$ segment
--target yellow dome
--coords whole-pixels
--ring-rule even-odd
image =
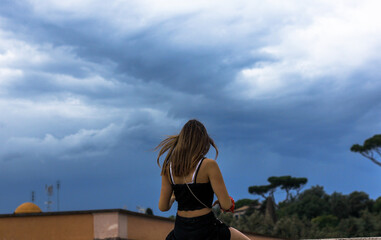
[[[17,207],[14,213],[16,214],[27,213],[38,213],[42,212],[40,208],[35,204],[30,202],[26,202]]]

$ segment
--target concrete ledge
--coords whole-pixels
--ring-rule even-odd
[[[116,237],[117,238],[112,238],[98,239],[97,238],[93,240],[128,240],[128,239]]]
[[[303,239],[306,240],[381,240],[381,237],[356,237],[354,238],[333,238],[317,239]]]
[[[164,217],[152,215],[149,215],[142,213],[135,212],[123,209],[99,209],[95,210],[91,210],[73,211],[68,211],[50,212],[32,213],[28,213],[14,214],[16,213],[8,214],[0,214],[0,218],[17,217],[38,216],[51,216],[64,215],[83,214],[104,213],[116,212],[130,215],[139,216],[143,216],[148,218],[157,219],[163,220],[171,222],[174,222],[174,220]]]

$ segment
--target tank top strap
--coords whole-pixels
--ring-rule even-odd
[[[197,175],[199,171],[200,167],[202,163],[205,158],[204,156],[199,162],[196,167],[194,174],[193,172],[192,182],[195,183],[196,183]]]
[[[173,178],[172,169],[172,165],[171,162],[169,167],[170,169],[170,178],[173,185],[175,185],[174,179]]]

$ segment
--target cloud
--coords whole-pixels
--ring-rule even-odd
[[[111,91],[118,88],[115,82],[102,76],[105,75],[105,66],[93,63],[82,59],[76,55],[74,49],[68,46],[54,46],[50,44],[37,44],[24,41],[19,39],[10,32],[0,31],[0,65],[0,72],[3,78],[0,86],[3,94],[16,94],[21,91],[23,95],[28,92],[32,94],[48,94],[59,91],[64,92],[95,93],[99,94],[101,88],[103,92],[108,89]]]
[[[262,46],[258,51],[271,56],[272,61],[261,61],[256,63],[251,67],[242,69],[235,82],[231,88],[238,87],[243,91],[242,97],[251,98],[259,98],[276,97],[283,95],[299,94],[306,91],[311,86],[316,87],[316,82],[328,83],[337,88],[350,84],[353,80],[352,76],[358,72],[373,68],[373,62],[379,62],[381,58],[376,54],[381,48],[381,37],[378,31],[381,21],[374,21],[380,17],[376,10],[379,4],[371,0],[360,5],[352,2],[345,4],[333,2],[327,6],[327,12],[319,9],[306,12],[311,19],[306,23],[302,17],[290,24],[285,24],[277,33],[278,42],[272,42],[266,46]],[[367,78],[362,81],[376,82],[376,78]]]
[[[53,116],[71,121],[77,119],[74,127],[70,129],[70,135],[86,128],[84,120],[89,119],[94,130],[123,119],[136,109],[152,109],[163,112],[176,119],[186,119],[195,116],[205,119],[218,129],[224,126],[234,126],[237,130],[237,137],[243,133],[242,126],[265,133],[264,121],[270,117],[272,128],[281,128],[285,126],[316,127],[339,122],[351,116],[350,112],[353,106],[366,106],[370,101],[362,94],[378,87],[377,76],[365,73],[373,66],[369,62],[379,61],[374,53],[378,48],[377,21],[370,21],[375,15],[375,2],[370,1],[360,5],[355,2],[328,2],[301,3],[297,1],[285,3],[269,4],[258,1],[218,2],[195,2],[191,4],[170,1],[166,4],[158,4],[152,1],[102,3],[98,1],[73,2],[45,1],[30,1],[23,6],[28,14],[20,17],[15,11],[4,15],[6,24],[2,25],[2,74],[6,80],[2,82],[1,92],[8,94],[8,101],[17,109],[28,109],[39,113],[43,122]],[[364,82],[357,93],[351,89],[360,75]],[[348,93],[355,94],[356,101],[340,102]],[[41,129],[38,138],[49,134],[54,135],[54,131]],[[319,121],[324,115],[337,116],[331,121]],[[332,102],[340,105],[337,111],[331,111]],[[22,5],[7,3],[17,9]],[[8,124],[14,118],[8,117],[4,122]],[[61,132],[61,138],[69,134]],[[218,120],[212,116],[221,116]]]
[[[3,182],[16,181],[12,174],[23,173],[25,179],[44,179],[58,175],[74,184],[79,178],[89,185],[107,180],[103,188],[120,193],[121,188],[130,196],[136,196],[137,188],[144,184],[148,190],[134,201],[148,201],[154,207],[151,193],[158,191],[155,160],[155,153],[150,151],[168,134],[177,133],[188,119],[197,118],[204,123],[220,148],[220,165],[228,184],[241,196],[248,193],[245,186],[236,191],[236,186],[263,181],[270,175],[279,174],[313,177],[311,184],[319,184],[319,174],[331,163],[338,167],[348,157],[347,176],[352,176],[358,168],[352,169],[350,165],[356,162],[347,153],[349,144],[361,141],[378,131],[380,113],[379,74],[380,23],[377,11],[379,3],[374,1],[286,1],[195,1],[189,2],[169,0],[161,1],[144,0],[140,1],[5,1],[0,9],[0,109],[2,113],[0,120],[0,162]],[[333,173],[323,177],[325,182],[332,181],[332,188],[338,184]],[[366,175],[366,167],[357,174],[363,179]],[[118,194],[112,199],[121,199]]]
[[[46,134],[42,137],[12,136],[3,141],[3,150],[0,155],[0,160],[5,161],[17,160],[26,161],[57,161],[64,160],[87,161],[92,158],[107,157],[117,148],[123,147],[125,152],[131,151],[136,147],[141,148],[152,149],[158,143],[153,141],[164,137],[162,130],[170,130],[173,126],[169,128],[162,123],[170,123],[178,127],[179,121],[167,117],[165,113],[152,109],[138,109],[130,111],[122,122],[118,123],[112,123],[102,128],[94,129],[81,129],[74,133],[58,137],[50,133]],[[87,112],[87,117],[90,117]]]
[[[43,138],[19,137],[15,138],[11,138],[6,142],[5,147],[6,151],[3,151],[1,158],[4,161],[8,161],[18,157],[39,159],[41,161],[51,160],[58,161],[56,160],[79,159],[84,159],[99,155],[104,155],[116,144],[121,127],[113,124],[111,124],[103,129],[91,130],[82,129],[76,133],[62,138],[57,138],[50,134],[46,134]]]

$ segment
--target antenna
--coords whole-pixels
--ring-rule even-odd
[[[50,207],[53,202],[50,200],[52,199],[50,199],[53,194],[53,185],[45,185],[45,189],[48,196],[48,201],[44,203],[47,205],[47,211],[50,212]]]
[[[60,180],[57,180],[56,184],[57,194],[57,211],[59,211],[59,196],[60,184]]]
[[[140,206],[136,206],[137,209],[139,213],[145,213],[146,211],[146,209]]]
[[[33,202],[34,204],[35,198],[35,193],[33,190],[31,193],[31,202]]]

